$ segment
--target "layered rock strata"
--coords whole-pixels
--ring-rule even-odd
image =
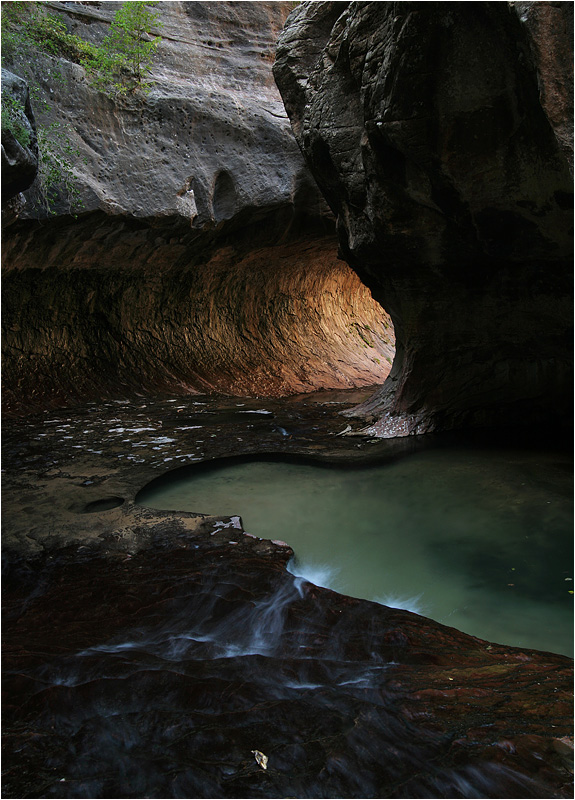
[[[137,222],[120,225],[101,214],[87,217],[71,226],[17,227],[5,247],[4,258],[13,268],[3,279],[3,297],[5,410],[19,412],[89,396],[112,395],[131,389],[143,392],[168,391],[184,394],[210,390],[239,395],[275,396],[326,388],[346,388],[382,382],[390,371],[393,354],[393,329],[387,316],[354,272],[335,257],[333,239],[309,236],[292,243],[255,246],[259,234],[250,228],[242,244],[240,234],[229,237],[229,243],[195,257],[194,235],[175,237]]]
[[[566,3],[429,3],[302,3],[291,15],[279,42],[274,73],[297,139],[316,180],[336,216],[341,252],[392,316],[398,348],[393,370],[381,391],[357,412],[373,417],[372,433],[388,436],[468,425],[538,424],[571,420],[571,337],[572,185],[568,159],[572,71],[572,4]]]
[[[41,57],[35,68],[45,76],[58,70],[63,82],[52,84],[48,119],[70,127],[70,144],[82,154],[74,166],[82,205],[62,194],[48,217],[32,187],[23,217],[6,232],[3,249],[4,404],[13,411],[130,388],[184,392],[210,389],[237,394],[279,395],[326,387],[336,388],[381,383],[389,372],[393,354],[393,329],[389,319],[354,273],[336,255],[333,220],[301,157],[271,74],[274,45],[291,3],[173,3],[159,5],[161,39],[149,94],[114,100],[94,89],[84,68],[67,60]],[[113,3],[48,3],[72,32],[94,42],[103,40],[117,6]]]

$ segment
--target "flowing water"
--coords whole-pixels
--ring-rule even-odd
[[[397,607],[406,608],[490,641],[572,655],[573,615],[572,467],[568,458],[561,453],[451,446],[422,451],[393,463],[350,468],[266,460],[225,461],[177,471],[149,485],[138,495],[138,503],[159,509],[184,510],[221,515],[241,515],[245,530],[260,537],[285,540],[296,552],[290,570],[316,583],[343,593]]]

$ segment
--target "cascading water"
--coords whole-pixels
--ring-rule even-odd
[[[391,797],[502,796],[543,797],[546,791],[536,780],[484,753],[474,734],[468,741],[479,753],[461,764],[451,763],[452,730],[420,723],[417,713],[421,686],[426,690],[425,712],[441,720],[448,691],[456,688],[457,708],[465,708],[466,719],[478,703],[485,719],[484,692],[494,707],[523,691],[518,668],[531,687],[535,680],[565,686],[563,656],[528,654],[491,645],[412,614],[357,600],[316,586],[284,570],[292,550],[244,533],[233,520],[210,521],[204,534],[183,538],[176,527],[170,540],[158,539],[137,555],[72,552],[47,565],[42,593],[36,596],[32,575],[22,575],[15,590],[21,605],[11,608],[4,630],[7,641],[28,642],[25,652],[5,653],[6,693],[18,703],[5,712],[6,756],[11,767],[5,779],[5,797],[20,797],[23,784],[28,796],[65,797]],[[489,739],[504,735],[506,719],[487,725]],[[470,669],[480,677],[481,687],[465,685]]]
[[[571,692],[570,660],[563,656],[516,649],[477,639],[425,617],[349,596],[348,556],[336,558],[340,573],[321,563],[349,536],[349,519],[357,523],[372,496],[385,495],[381,484],[368,484],[369,466],[350,470],[314,467],[324,476],[345,478],[330,489],[306,474],[312,500],[305,506],[284,473],[276,481],[279,493],[268,493],[276,466],[300,470],[303,464],[252,463],[268,480],[264,526],[260,529],[251,509],[254,475],[236,498],[229,474],[215,501],[216,517],[170,514],[132,505],[126,492],[98,485],[95,469],[77,480],[76,524],[107,524],[108,532],[92,543],[87,537],[29,561],[13,561],[3,586],[6,611],[3,624],[6,707],[4,711],[4,797],[330,797],[563,796],[548,790],[566,780],[561,754],[571,725],[565,699]],[[473,597],[481,597],[469,580],[470,567],[516,589],[548,596],[557,586],[557,560],[549,546],[551,585],[519,570],[524,562],[472,562],[489,521],[481,517],[456,542],[438,466],[424,460],[434,452],[404,439],[400,448],[386,449],[387,506],[366,551],[377,567],[375,543],[409,543],[403,554],[387,552],[385,586],[376,585],[368,596],[405,605],[429,613],[430,598],[424,577],[438,585],[459,568]],[[272,418],[269,409],[244,403],[216,412],[194,398],[184,419],[184,401],[162,403],[156,426],[145,403],[134,417],[119,400],[95,437],[91,421],[79,420],[77,437],[72,413],[61,431],[51,417],[38,427],[38,437],[69,440],[74,450],[119,452],[119,438],[130,436],[135,451],[116,457],[134,467],[147,446],[153,468],[209,457],[203,445],[230,440],[228,425],[244,440],[258,441],[259,451],[270,452],[300,436],[314,453],[315,411],[306,428],[297,415]],[[526,486],[522,504],[492,463],[456,467],[501,507],[540,529],[551,546],[560,542],[568,473],[563,457],[542,458],[535,481],[528,460],[510,461]],[[439,510],[428,550],[407,523],[428,520],[421,494],[433,497]],[[191,508],[209,512],[207,487],[227,463],[215,461],[197,465],[196,475],[207,480]],[[332,441],[351,459],[379,445],[341,437]],[[296,533],[304,543],[324,538],[324,556],[306,556],[295,543]],[[542,756],[546,771],[542,784],[533,765],[533,751]],[[435,569],[416,566],[422,551],[434,561]],[[501,532],[499,526],[487,540],[495,552]],[[81,513],[103,498],[107,503],[94,514]],[[362,588],[368,586],[368,569],[360,568]],[[134,536],[123,536],[127,519],[132,521]],[[363,549],[356,524],[354,551]],[[28,470],[31,454],[17,450]],[[400,577],[398,587],[391,586],[386,575]],[[382,536],[381,520],[395,536]],[[392,509],[406,511],[402,521]],[[526,734],[532,744],[521,750]],[[406,486],[416,493],[406,500]]]
[[[332,469],[317,465],[259,461],[212,464],[168,476],[139,493],[139,502],[157,508],[207,512],[241,513],[246,529],[263,537],[278,538],[287,542],[296,552],[290,570],[320,585],[355,596],[421,613],[485,639],[568,654],[572,653],[571,486],[568,461],[562,454],[513,450],[491,450],[457,447],[423,451],[395,463],[351,469]]]

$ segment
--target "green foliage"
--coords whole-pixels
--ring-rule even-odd
[[[3,2],[2,7],[2,58],[3,64],[18,52],[31,54],[35,50],[57,57],[61,57],[86,66],[97,56],[98,48],[77,36],[68,33],[62,20],[54,14],[48,13],[43,3],[35,2]]]
[[[31,142],[31,138],[29,129],[26,123],[25,109],[21,102],[14,96],[4,91],[2,93],[1,116],[1,129],[10,131],[18,142],[24,147],[28,147]]]
[[[81,200],[74,182],[73,166],[81,155],[72,142],[72,129],[67,125],[50,121],[53,109],[44,85],[65,80],[55,60],[60,58],[80,64],[90,73],[92,86],[110,95],[123,95],[137,91],[147,93],[152,85],[150,80],[151,66],[160,38],[150,36],[152,27],[159,28],[158,14],[149,9],[157,4],[131,1],[119,4],[107,36],[99,47],[69,33],[62,19],[49,11],[44,2],[2,2],[2,63],[27,79],[38,124],[37,135],[40,159],[39,173],[35,186],[47,213],[54,213],[55,204],[65,199],[81,207]],[[24,110],[14,97],[2,94],[2,128],[10,130],[21,144],[30,144],[30,135],[24,123]],[[40,78],[34,66],[38,63],[38,54],[47,55],[51,63]]]
[[[11,58],[20,45],[23,35],[21,24],[28,12],[27,7],[32,4],[24,2],[3,2],[2,4],[0,21],[1,25],[2,48],[1,51],[3,66],[7,58]]]
[[[116,12],[108,35],[104,40],[92,64],[92,68],[95,73],[93,85],[102,90],[116,94],[124,94],[138,90],[148,93],[151,83],[147,79],[151,72],[151,65],[161,37],[150,37],[152,27],[159,28],[158,14],[149,10],[149,7],[156,6],[155,2],[141,2],[133,0],[121,5]]]
[[[66,199],[70,208],[73,203],[77,206],[82,206],[80,194],[75,184],[75,179],[72,164],[77,163],[81,155],[80,151],[73,145],[70,136],[72,132],[69,127],[58,122],[54,122],[47,126],[38,126],[37,133],[39,149],[41,156],[41,167],[38,175],[36,187],[43,207],[50,214],[56,214],[55,205],[60,200]]]

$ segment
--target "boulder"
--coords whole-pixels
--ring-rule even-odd
[[[355,412],[372,418],[371,434],[391,436],[464,426],[539,424],[553,416],[554,422],[571,421],[571,342],[572,182],[568,155],[571,94],[562,88],[572,63],[570,4],[432,3],[303,3],[293,11],[279,40],[274,73],[300,147],[336,218],[341,253],[391,316],[396,332],[396,356],[391,374],[378,394]]]

